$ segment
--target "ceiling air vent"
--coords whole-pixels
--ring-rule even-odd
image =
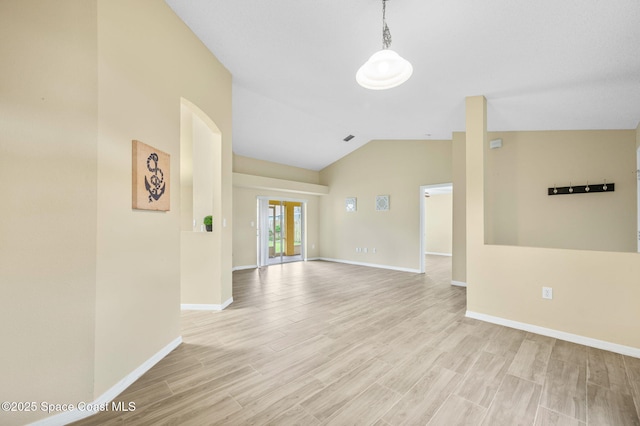
[[[348,142],[354,138],[354,135],[349,135],[343,139],[346,142]]]

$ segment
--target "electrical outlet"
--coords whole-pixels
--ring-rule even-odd
[[[363,248],[363,252],[366,253],[368,253],[368,248],[364,247],[366,248]]]
[[[372,248],[372,253],[375,254],[376,254],[376,248]]]
[[[356,253],[360,253],[360,248],[358,247],[355,248]]]
[[[542,298],[547,299],[553,299],[553,291],[551,287],[543,287],[542,290]]]

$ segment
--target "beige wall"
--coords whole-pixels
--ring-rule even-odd
[[[466,283],[466,265],[467,261],[466,254],[467,249],[466,244],[466,157],[465,148],[466,138],[464,133],[454,132],[452,140],[453,167],[453,216],[452,281],[459,283]]]
[[[217,244],[231,247],[231,76],[161,0],[35,1],[14,0],[0,2],[0,50],[4,65],[0,69],[0,111],[3,121],[0,137],[0,195],[3,220],[0,225],[0,261],[3,292],[0,320],[16,327],[5,327],[3,364],[0,368],[2,400],[65,403],[94,400],[179,336],[180,273],[180,97],[190,99],[218,124],[222,132],[222,186],[214,203],[229,225],[219,233]],[[143,141],[171,155],[171,210],[167,212],[136,211],[131,209],[131,139]],[[219,254],[218,292],[231,295],[231,252]],[[48,415],[38,412],[15,415],[0,413],[1,424],[22,424]]]
[[[491,149],[485,143],[485,185],[486,243],[491,244],[615,251],[636,251],[636,187],[635,130],[609,130],[605,131],[554,131],[489,133],[489,139],[503,138],[503,148]],[[615,192],[551,196],[547,195],[548,187],[603,183],[604,179],[616,184]]]
[[[99,130],[96,353],[95,395],[99,395],[174,339],[180,335],[180,191],[171,191],[171,211],[164,213],[133,211],[130,207],[130,140],[135,138],[171,154],[171,187],[180,189],[180,115],[181,97],[189,100],[215,122],[222,134],[222,189],[214,203],[216,217],[227,218],[227,224],[213,244],[231,246],[231,76],[226,70],[164,2],[149,0],[132,2],[106,0],[98,2],[99,96]],[[231,296],[231,253],[218,253],[220,265],[217,276],[211,277],[211,285],[217,288],[221,299]]]
[[[79,0],[58,2],[16,0],[0,2],[0,166],[0,289],[0,322],[2,326],[2,361],[0,365],[0,401],[47,401],[58,403],[93,399],[96,257],[96,228],[97,96],[96,2]],[[45,415],[41,413],[0,413],[0,425],[25,424]]]
[[[320,172],[271,162],[267,161],[250,158],[233,154],[233,171],[239,173],[285,180],[315,184],[320,184]]]
[[[637,307],[640,296],[638,281],[640,274],[640,254],[489,245],[484,244],[484,147],[488,140],[486,132],[486,103],[483,97],[467,98],[466,149],[467,181],[467,306],[469,311],[509,320],[538,326],[635,348],[640,348],[640,311]],[[554,299],[545,301],[541,298],[541,286],[552,287]]]
[[[436,194],[425,199],[425,252],[444,254],[452,254],[452,230],[453,208],[452,204],[453,194]]]
[[[369,143],[321,171],[321,183],[330,187],[330,194],[320,199],[320,257],[387,266],[404,269],[420,270],[420,185],[452,182],[452,141],[369,141]],[[390,195],[390,211],[375,211],[375,199],[376,195]],[[357,212],[345,212],[345,197],[357,197]],[[356,247],[369,249],[367,253],[356,253]],[[377,253],[371,252],[374,247]]]
[[[233,186],[233,215],[234,219],[233,246],[233,268],[257,266],[257,197],[261,196],[279,199],[307,200],[306,223],[307,258],[316,258],[319,254],[318,241],[319,205],[318,196],[289,189],[287,191],[279,190],[278,186],[296,187],[295,183],[301,183],[319,184],[319,172],[279,164],[271,162],[234,155],[234,172],[250,175],[276,179],[281,181],[269,180],[267,184],[273,186],[269,189],[262,189]],[[303,189],[304,185],[299,185]]]
[[[193,137],[192,142],[192,165],[193,205],[191,217],[196,226],[191,230],[198,232],[203,224],[205,216],[213,215],[214,207],[214,198],[219,199],[220,195],[216,193],[221,181],[221,160],[220,156],[221,148],[221,139],[220,134],[207,126],[196,114],[192,114]],[[181,138],[181,145],[187,142]],[[216,223],[217,227],[221,225]]]

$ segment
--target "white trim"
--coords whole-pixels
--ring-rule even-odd
[[[307,258],[306,261],[313,261],[322,260],[322,258],[318,257],[314,257],[312,258]]]
[[[95,400],[88,405],[97,406],[106,405],[110,407],[109,403],[167,355],[182,343],[182,337],[179,336],[118,382]],[[75,409],[74,410],[65,412],[30,423],[30,425],[37,426],[54,426],[65,425],[91,416],[99,412],[90,410],[82,411]]]
[[[219,311],[223,310],[230,305],[233,301],[233,296],[226,301],[222,304],[181,304],[181,310],[192,310],[213,311]]]
[[[637,250],[640,254],[640,145],[637,148],[637,184],[636,182],[637,190],[637,233],[635,236],[637,239]],[[637,132],[640,132],[640,125],[639,123]]]
[[[237,271],[241,270],[254,269],[258,268],[258,265],[256,264],[252,265],[238,266],[232,268],[232,271]]]
[[[448,183],[433,184],[425,185],[421,186],[427,190],[433,190],[431,191],[434,195],[447,194],[451,194],[453,191],[453,182],[446,182]]]
[[[419,234],[420,238],[419,245],[419,253],[423,253],[426,251],[426,207],[425,200],[426,186],[422,185],[424,186],[420,186],[419,193],[419,216],[420,214],[419,223]],[[425,258],[424,254],[419,255],[419,273],[424,274],[426,271]]]
[[[617,353],[637,358],[640,358],[640,348],[636,348],[596,339],[562,331],[546,328],[534,325],[510,320],[470,311],[466,311],[466,317],[471,318],[526,331],[571,342]]]
[[[258,195],[257,200],[257,208],[256,249],[256,260],[258,267],[262,267],[268,265],[268,254],[269,218],[268,209],[269,211],[269,200]]]
[[[340,263],[377,268],[400,271],[403,272],[420,273],[419,269],[406,268],[387,265],[374,264],[370,263],[352,261],[339,259],[328,258],[320,257],[318,260]]]
[[[467,287],[467,283],[465,282],[456,281],[452,280],[451,283],[451,285],[462,287]]]
[[[259,195],[255,197],[259,200],[278,201],[294,202],[307,203],[309,199],[299,198],[292,198],[273,196],[263,196]]]
[[[429,255],[444,256],[451,257],[452,255],[451,253],[447,253],[431,252],[425,252],[425,255]]]

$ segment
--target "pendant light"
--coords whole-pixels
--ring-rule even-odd
[[[389,89],[398,86],[408,80],[412,74],[413,70],[412,65],[393,50],[389,49],[392,40],[390,31],[386,23],[386,0],[382,0],[382,36],[383,41],[381,50],[373,54],[365,64],[360,67],[356,74],[356,79],[359,84],[367,89],[378,90]]]

